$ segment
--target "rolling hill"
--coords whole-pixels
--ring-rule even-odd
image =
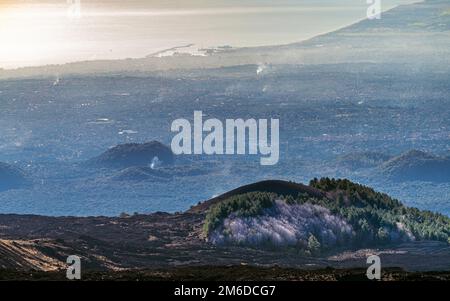
[[[113,147],[97,157],[91,159],[88,163],[99,166],[125,168],[135,166],[147,166],[156,167],[155,165],[167,164],[168,165],[172,164],[174,160],[174,156],[170,148],[157,141],[151,141],[143,144],[135,143],[123,144]]]
[[[381,168],[384,174],[391,179],[398,182],[413,181],[425,181],[441,183],[450,181],[450,159],[448,158],[437,156],[426,152],[415,150],[410,151],[393,158],[382,165]]]
[[[190,211],[181,213],[123,214],[119,217],[50,217],[30,215],[0,215],[0,267],[20,271],[31,269],[49,271],[60,269],[67,255],[79,254],[87,270],[129,270],[149,268],[167,268],[175,266],[238,265],[244,262],[253,265],[274,265],[294,267],[305,267],[312,264],[318,268],[327,266],[342,267],[357,267],[365,264],[364,255],[369,252],[381,252],[387,266],[393,265],[416,270],[438,269],[447,266],[450,250],[447,240],[450,234],[450,219],[444,216],[403,206],[400,202],[370,188],[349,181],[323,178],[311,180],[310,186],[282,181],[265,181],[244,186],[192,208]]]
[[[321,191],[309,186],[302,184],[297,183],[278,180],[267,180],[242,186],[218,196],[211,199],[207,201],[199,203],[197,206],[193,206],[188,212],[195,213],[204,212],[212,206],[220,203],[232,197],[244,194],[253,192],[257,192],[274,193],[281,196],[295,196],[306,193],[311,196],[319,198],[324,197],[324,193]]]
[[[255,246],[290,246],[300,251],[317,252],[343,246],[347,248],[386,244],[396,244],[408,241],[423,240],[439,240],[447,242],[450,236],[450,219],[441,215],[406,207],[397,200],[364,186],[345,180],[324,178],[311,180],[310,186],[318,191],[312,193],[306,189],[280,190],[286,194],[281,195],[273,192],[275,189],[249,192],[231,195],[214,204],[208,211],[204,227],[205,234],[212,243],[220,245],[225,244],[233,244]],[[283,182],[282,187],[288,184]]]

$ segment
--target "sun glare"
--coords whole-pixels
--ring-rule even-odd
[[[38,65],[49,60],[53,56],[65,46],[57,42],[58,38],[66,25],[67,19],[55,9],[50,10],[45,5],[41,6],[33,5],[5,5],[3,3],[0,7],[0,66],[7,68],[16,66],[33,65]],[[53,14],[51,18],[48,15]]]

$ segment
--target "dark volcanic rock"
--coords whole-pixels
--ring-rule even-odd
[[[442,182],[446,182],[450,181],[450,158],[439,157],[422,151],[412,150],[390,160],[382,165],[383,172],[394,181],[421,181]]]
[[[88,163],[102,166],[113,167],[149,166],[156,163],[158,164],[172,164],[174,160],[174,156],[170,148],[160,142],[152,141],[144,144],[132,143],[119,145],[108,150],[99,156],[90,160]]]
[[[29,183],[23,171],[18,168],[8,164],[0,162],[0,191],[3,191],[18,188],[26,187]]]

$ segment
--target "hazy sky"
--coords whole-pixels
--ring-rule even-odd
[[[226,45],[238,47],[282,44],[300,41],[350,24],[366,17],[367,0],[272,0],[187,0],[111,1],[60,0],[43,1],[23,0],[11,1],[0,0],[0,68],[14,68],[24,66],[52,64],[84,60],[141,57],[158,51],[176,46],[194,43],[196,48]],[[417,2],[409,0],[382,0],[382,9],[388,9],[399,4]],[[80,2],[79,10],[71,2]]]

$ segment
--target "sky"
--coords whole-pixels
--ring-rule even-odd
[[[0,0],[0,68],[10,69],[28,66],[36,66],[89,60],[108,59],[138,58],[170,48],[190,44],[195,44],[186,50],[198,54],[195,49],[222,46],[245,47],[286,44],[301,41],[351,24],[365,18],[368,5],[365,0],[239,0],[133,0],[129,1],[71,0]],[[411,0],[382,0],[382,10],[389,9],[397,5],[415,2]]]

